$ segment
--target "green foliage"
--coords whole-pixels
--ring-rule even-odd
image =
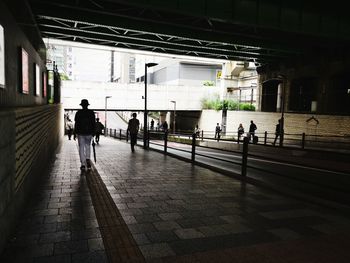
[[[63,80],[70,80],[68,76],[66,74],[60,73],[60,79]]]
[[[225,109],[230,110],[236,110],[251,111],[255,111],[255,106],[248,103],[239,103],[236,101],[231,99],[221,100],[218,97],[210,99],[208,98],[203,98],[201,101],[202,109],[213,109],[217,111]]]
[[[240,109],[240,110],[247,111],[255,111],[255,106],[251,104],[247,103],[242,103],[239,105]]]
[[[203,82],[203,86],[214,86],[215,82],[214,84],[214,81],[211,81],[207,80]]]

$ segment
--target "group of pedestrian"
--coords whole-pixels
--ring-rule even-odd
[[[255,123],[254,123],[252,119],[250,122],[249,131],[247,135],[249,139],[249,141],[252,141],[255,145],[258,141],[258,136],[255,135],[255,131],[257,130],[257,127]],[[275,136],[273,144],[275,146],[277,140],[280,136],[280,140],[283,140],[284,130],[281,123],[281,119],[279,119],[275,129]],[[218,122],[215,128],[215,134],[214,138],[218,140],[218,142],[220,138],[220,134],[222,130]],[[238,136],[238,141],[240,140],[244,133],[244,128],[242,124],[243,123],[240,123],[237,130]]]
[[[74,126],[71,119],[67,116],[66,123],[66,128],[69,141],[73,133],[74,139],[75,141],[78,137],[79,153],[81,165],[80,170],[85,170],[86,166],[89,170],[91,167],[91,162],[90,157],[91,153],[90,146],[94,136],[96,137],[96,142],[98,145],[104,127],[97,117],[95,121],[95,113],[88,108],[89,103],[87,99],[82,99],[80,104],[83,108],[77,111],[74,119],[75,123]],[[131,118],[128,123],[127,131],[130,135],[131,141],[131,151],[134,152],[137,139],[137,135],[141,124],[137,118],[137,114],[133,113]],[[249,141],[253,140],[253,143],[257,143],[258,139],[255,133],[257,126],[251,119],[248,133]],[[279,119],[275,131],[275,137],[273,145],[275,145],[278,137],[282,137],[284,133],[281,122]],[[220,140],[222,128],[218,122],[215,128],[215,139]],[[244,126],[240,123],[238,127],[238,141],[244,133]],[[163,131],[168,131],[168,125],[165,120],[162,126]],[[200,130],[197,124],[195,130],[196,137],[200,137]],[[154,130],[154,121],[152,118],[151,123],[151,129]],[[159,121],[157,124],[157,130],[159,127]]]
[[[249,127],[248,138],[249,136],[249,141],[253,140],[253,143],[257,143],[258,138],[257,137],[255,134],[255,132],[257,129],[257,127],[255,123],[254,123],[252,119]],[[221,131],[222,131],[221,127],[219,123],[218,122],[215,128],[215,134],[214,138],[218,140],[216,141],[219,141],[221,136]],[[238,141],[243,136],[244,132],[244,128],[242,124],[242,123],[240,123],[237,130],[238,136]]]

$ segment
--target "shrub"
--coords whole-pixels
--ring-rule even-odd
[[[210,99],[208,98],[203,98],[201,101],[202,109],[213,109],[218,111],[223,109],[232,110],[236,110],[251,111],[255,111],[255,106],[248,103],[238,103],[237,101],[230,99],[220,100],[219,97],[218,97]]]

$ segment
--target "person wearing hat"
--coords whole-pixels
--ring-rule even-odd
[[[80,159],[81,165],[80,169],[85,171],[85,167],[91,168],[91,163],[90,159],[91,151],[91,142],[96,130],[95,114],[92,110],[88,109],[89,103],[87,99],[82,99],[80,104],[82,107],[82,109],[77,111],[75,117],[74,140],[76,140],[76,136],[78,138],[79,152]]]

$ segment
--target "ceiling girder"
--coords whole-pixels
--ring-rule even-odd
[[[257,62],[263,64],[299,56],[315,48],[321,49],[348,46],[347,40],[335,41],[334,35],[326,36],[317,36],[313,33],[307,34],[297,31],[290,31],[282,30],[282,26],[274,28],[261,26],[260,16],[256,8],[252,11],[255,16],[255,24],[233,22],[234,15],[229,19],[219,19],[215,16],[202,16],[194,11],[192,15],[188,12],[192,4],[182,4],[189,9],[182,12],[178,9],[181,2],[177,1],[175,11],[165,7],[174,3],[161,4],[155,8],[154,0],[146,1],[150,4],[143,4],[137,0],[126,1],[118,0],[109,1],[103,0],[76,1],[66,0],[53,0],[49,1],[37,0],[28,0],[36,17],[40,29],[44,37],[54,37],[61,38],[65,36],[71,40],[81,40],[97,44],[106,43],[113,46],[121,46],[174,54],[188,54],[205,57],[223,58]],[[298,0],[296,5],[297,15],[302,16],[306,6]],[[282,13],[288,9],[278,1],[273,1],[275,8],[279,8]],[[207,0],[202,0],[208,7],[213,4]],[[237,8],[238,0],[231,0],[236,5],[229,8]],[[253,5],[261,0],[249,0]],[[284,18],[281,12],[279,17],[281,24]],[[210,9],[205,11],[210,13]]]

